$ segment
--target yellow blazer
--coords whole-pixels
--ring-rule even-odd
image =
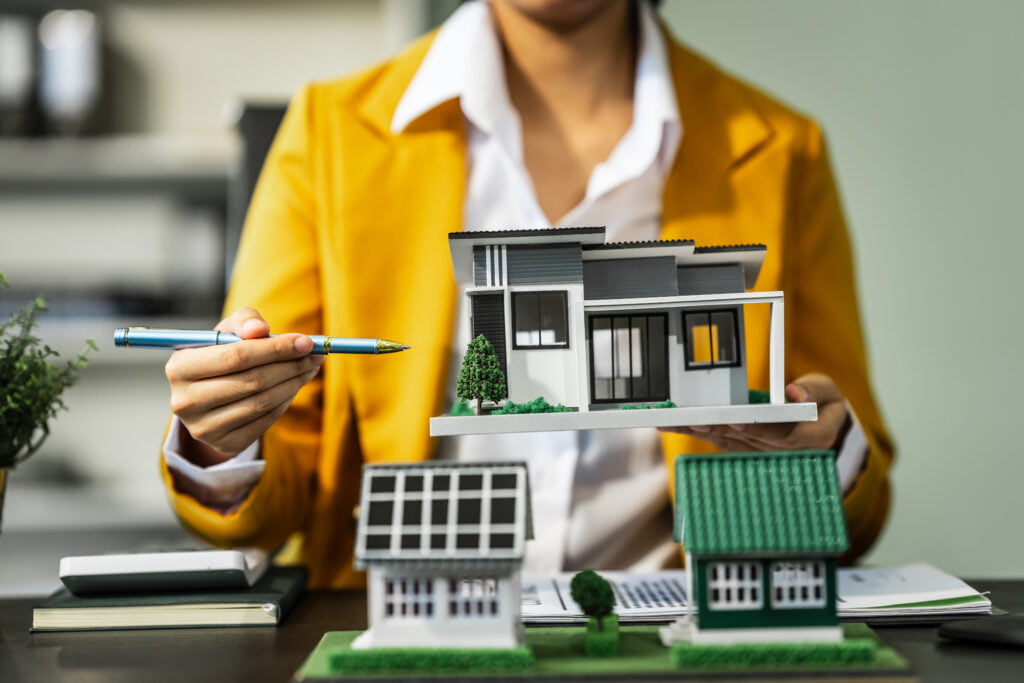
[[[397,339],[413,346],[410,352],[380,357],[336,356],[328,358],[319,377],[298,394],[289,411],[266,433],[261,446],[267,469],[239,510],[224,517],[176,491],[164,465],[164,475],[174,507],[184,524],[213,543],[277,548],[291,537],[299,557],[309,568],[313,587],[359,585],[364,577],[351,566],[361,464],[430,459],[437,443],[428,436],[428,419],[441,413],[452,350],[456,293],[446,233],[461,230],[467,172],[464,124],[456,100],[437,107],[396,136],[389,131],[393,112],[432,42],[428,35],[391,60],[353,76],[306,87],[293,101],[266,162],[251,205],[226,306],[229,311],[243,305],[258,308],[274,330]],[[814,123],[728,75],[673,41],[670,46],[670,61],[685,134],[664,190],[662,239],[693,238],[698,244],[765,243],[768,248],[757,289],[786,291],[787,380],[811,371],[822,371],[836,379],[867,433],[871,448],[864,469],[845,501],[854,557],[864,552],[880,532],[889,503],[888,470],[894,453],[869,387],[848,240],[821,133]],[[752,344],[747,353],[751,387],[768,387],[766,350]],[[664,436],[665,456],[712,450],[704,442],[680,435]],[[752,339],[767,339],[767,306],[750,307],[746,321]]]

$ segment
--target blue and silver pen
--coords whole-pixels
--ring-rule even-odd
[[[115,328],[114,335],[114,345],[120,347],[133,348],[180,349],[231,343],[241,341],[240,337],[230,333],[224,333],[213,330],[196,330],[162,329],[142,327]],[[320,335],[307,335],[313,342],[312,354],[324,355],[333,353],[354,354],[379,354],[399,352],[411,348],[406,345],[388,340],[355,338],[331,337]]]

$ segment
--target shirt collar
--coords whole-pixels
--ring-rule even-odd
[[[442,26],[422,63],[395,110],[391,124],[392,133],[400,133],[414,120],[446,101],[458,98],[464,115],[477,128],[501,138],[515,158],[521,159],[518,118],[508,98],[501,48],[487,3],[482,0],[475,0],[461,5]],[[646,2],[640,2],[640,43],[634,90],[634,122],[628,134],[641,135],[640,146],[660,156],[663,163],[671,162],[682,130],[663,34],[653,12]],[[645,154],[635,162],[650,164],[652,158]]]

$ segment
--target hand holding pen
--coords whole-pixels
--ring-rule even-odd
[[[171,409],[196,441],[182,446],[188,459],[202,466],[209,466],[229,459],[259,439],[264,433],[287,409],[301,388],[315,377],[326,356],[313,353],[315,344],[309,336],[298,334],[269,335],[269,326],[255,309],[241,307],[214,328],[218,332],[235,335],[246,343],[231,343],[193,348],[173,353],[164,368],[171,389]]]

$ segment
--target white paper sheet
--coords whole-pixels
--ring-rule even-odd
[[[958,578],[927,563],[917,563],[902,566],[875,568],[843,568],[838,571],[838,612],[841,619],[865,619],[876,621],[937,618],[947,616],[991,613],[992,606],[989,600]],[[665,570],[651,573],[600,572],[612,585],[617,598],[615,611],[622,623],[664,623],[689,613],[690,607],[686,592],[686,570]],[[529,624],[555,624],[582,623],[587,619],[579,607],[571,598],[569,586],[573,573],[563,573],[555,575],[523,574],[522,579],[522,621]]]

